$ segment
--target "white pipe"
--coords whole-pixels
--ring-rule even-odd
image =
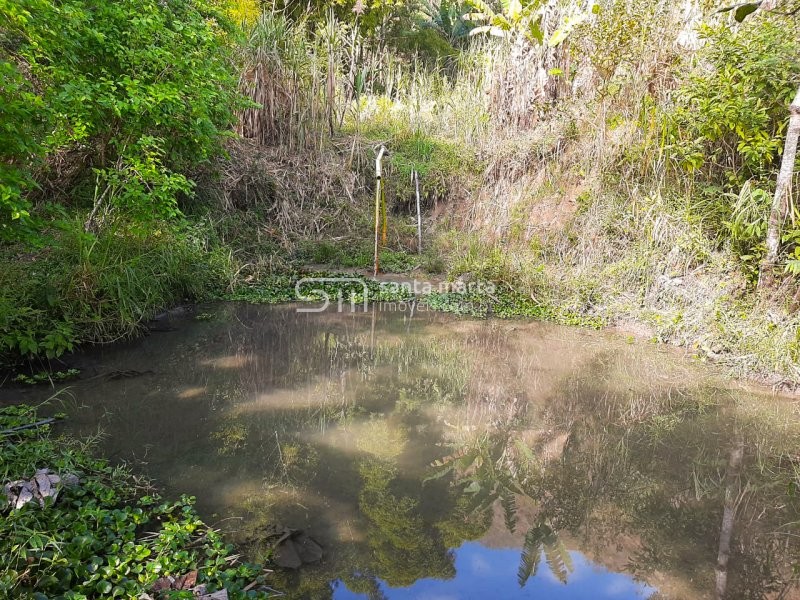
[[[382,175],[382,161],[383,157],[386,152],[385,146],[381,145],[376,156],[375,167],[376,178],[380,178]]]

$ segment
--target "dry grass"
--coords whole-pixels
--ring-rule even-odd
[[[283,146],[263,146],[251,140],[236,140],[229,145],[229,158],[221,165],[223,194],[222,203],[226,210],[247,210],[258,209],[266,218],[268,229],[265,234],[286,244],[299,238],[314,239],[324,236],[332,237],[351,231],[360,213],[366,211],[369,206],[371,179],[354,167],[369,150],[347,140],[322,152],[310,151],[291,151]]]
[[[328,27],[314,33],[271,16],[254,27],[241,88],[264,107],[243,112],[239,132],[251,141],[236,142],[224,170],[224,204],[227,210],[258,207],[269,215],[263,234],[287,247],[299,239],[350,240],[368,225],[374,143],[386,143],[390,151],[404,149],[412,167],[430,147],[440,160],[445,147],[457,147],[483,167],[477,178],[435,175],[441,180],[424,182],[430,194],[428,228],[451,229],[434,244],[464,271],[475,245],[498,252],[514,275],[514,288],[582,314],[600,316],[686,348],[700,356],[725,361],[738,373],[781,373],[778,379],[798,380],[797,318],[778,302],[754,299],[732,253],[706,234],[687,209],[688,189],[668,179],[658,110],[674,85],[675,64],[692,49],[685,45],[688,17],[673,7],[647,0],[628,5],[618,0],[596,17],[590,28],[576,31],[568,43],[555,47],[487,43],[463,55],[459,72],[430,72],[375,52],[358,58],[377,74],[364,83],[363,95],[355,94],[347,67],[355,56],[349,41]],[[403,201],[402,168],[387,167],[387,182],[396,186],[398,207]],[[561,16],[551,14],[544,33],[554,29]],[[554,75],[557,70],[575,75],[569,79]]]
[[[283,145],[294,150],[309,148],[321,149],[333,131],[340,109],[338,105],[342,77],[340,66],[343,62],[344,45],[332,16],[325,28],[309,37],[305,22],[293,23],[281,14],[263,12],[251,30],[249,39],[242,52],[244,67],[240,79],[240,90],[258,106],[245,109],[239,116],[237,130],[242,137],[252,139],[264,145]]]

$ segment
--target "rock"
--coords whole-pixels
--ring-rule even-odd
[[[157,579],[152,585],[150,589],[159,598],[169,597],[170,591],[190,591],[197,600],[228,600],[228,593],[225,589],[208,594],[205,584],[197,584],[198,571],[194,570],[182,576],[177,577],[167,576]],[[153,600],[151,596],[144,594],[138,600]]]
[[[271,526],[267,532],[267,537],[279,537],[274,543],[274,552],[273,559],[277,565],[283,568],[296,569],[303,565],[317,562],[321,560],[323,551],[321,545],[301,530],[296,530],[279,526]]]
[[[40,494],[44,497],[50,497],[52,488],[51,482],[45,470],[38,470],[34,476],[34,479],[38,487]]]
[[[14,504],[14,509],[19,509],[33,499],[33,493],[29,486],[28,482],[24,482],[20,488],[16,501]]]
[[[303,564],[308,564],[318,562],[322,559],[322,546],[319,544],[309,536],[301,532],[297,536],[293,541]]]
[[[205,594],[198,597],[198,600],[229,600],[229,598],[227,590],[222,590],[209,594]]]
[[[287,539],[278,544],[273,555],[273,559],[278,566],[289,569],[296,569],[302,566],[303,562],[295,545],[291,538],[287,538]]]
[[[51,498],[54,503],[57,498],[62,479],[49,469],[38,469],[30,480],[19,480],[6,483],[3,488],[3,495],[5,499],[5,506],[16,510],[21,508],[33,500],[37,500],[40,506],[44,507],[47,498]]]
[[[66,473],[68,474],[64,474],[62,481],[64,486],[69,487],[75,487],[80,484],[80,480],[77,475],[70,473]]]

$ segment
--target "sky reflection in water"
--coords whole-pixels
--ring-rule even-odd
[[[544,563],[536,576],[530,578],[522,588],[517,582],[517,572],[520,550],[488,548],[477,542],[467,542],[454,551],[455,559],[456,577],[450,580],[423,579],[406,588],[393,588],[380,581],[380,588],[387,600],[479,600],[497,599],[510,600],[535,598],[581,600],[639,600],[649,597],[655,590],[625,574],[613,573],[602,567],[594,564],[579,552],[570,552],[574,568],[566,583],[562,583]],[[369,595],[353,593],[340,581],[334,585],[334,600],[365,600]]]

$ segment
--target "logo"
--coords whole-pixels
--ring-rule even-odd
[[[351,312],[356,312],[356,304],[363,306],[363,312],[368,312],[368,287],[366,281],[358,278],[336,277],[307,277],[297,281],[295,288],[296,297],[298,301],[311,303],[321,301],[321,305],[310,307],[298,307],[297,312],[317,313],[326,311],[331,303],[331,295],[329,291],[332,286],[339,286],[336,295],[338,312],[343,312],[344,304],[344,288],[355,286],[360,289],[362,302],[356,303],[359,294],[351,288],[349,295],[348,302]],[[310,285],[318,286],[309,288]]]

